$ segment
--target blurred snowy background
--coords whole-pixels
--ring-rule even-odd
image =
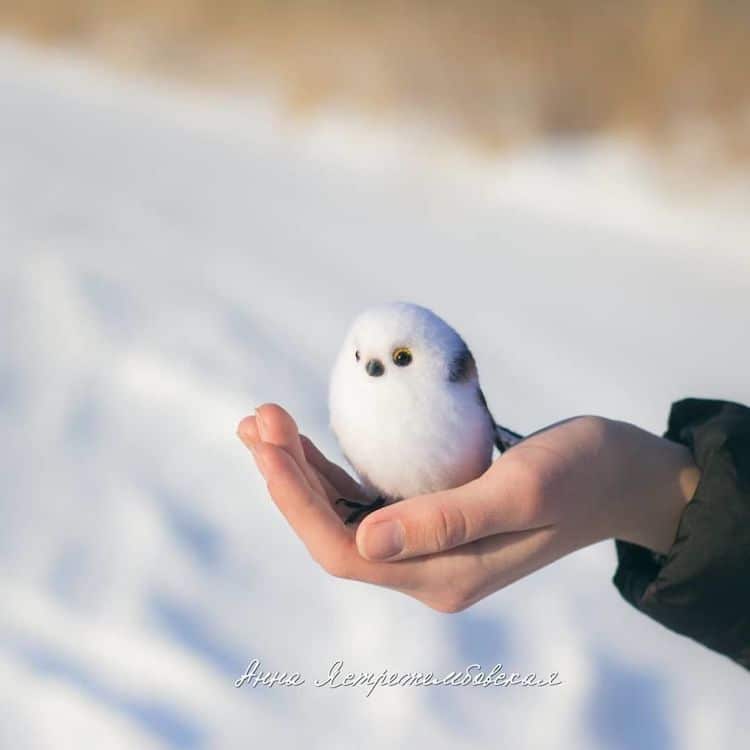
[[[616,118],[538,127],[521,142],[495,127],[487,149],[483,128],[445,127],[453,95],[433,96],[415,118],[392,96],[384,112],[320,95],[302,118],[272,75],[257,86],[196,73],[183,46],[177,67],[115,61],[104,50],[163,49],[146,34],[63,33],[51,22],[37,32],[49,4],[34,0],[35,22],[0,5],[0,20],[15,33],[0,40],[0,746],[10,748],[83,748],[388,747],[474,748],[479,746],[678,749],[741,746],[747,737],[748,675],[727,660],[665,630],[625,605],[610,582],[616,562],[611,542],[578,552],[458,615],[440,615],[396,593],[329,578],[315,566],[272,505],[247,452],[233,434],[238,420],[267,399],[283,403],[325,451],[339,456],[327,426],[326,387],[329,368],[351,316],[368,304],[400,297],[432,307],[463,332],[478,359],[487,397],[499,419],[522,433],[576,413],[601,413],[662,433],[671,401],[689,394],[750,402],[750,246],[750,182],[735,126],[726,123],[742,97],[736,81],[732,108],[703,110],[702,125],[670,141],[667,165],[649,117],[632,117],[633,130],[621,131]],[[523,672],[559,671],[565,684],[555,689],[381,688],[369,699],[358,689],[325,690],[311,686],[339,658],[351,671],[450,671],[477,662]],[[233,683],[256,656],[266,669],[302,672],[309,684],[300,688],[234,689]],[[668,16],[647,35],[651,50],[681,49]],[[648,114],[659,87],[645,96],[631,96]],[[70,19],[90,6],[70,2]],[[519,82],[515,102],[529,89]]]

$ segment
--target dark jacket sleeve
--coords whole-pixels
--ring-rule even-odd
[[[673,404],[665,437],[689,447],[702,474],[694,496],[683,512],[672,548],[663,557],[632,543],[616,540],[618,565],[613,581],[624,598],[641,611],[675,632],[688,636],[750,669],[750,408],[730,402],[695,399],[686,399]]]

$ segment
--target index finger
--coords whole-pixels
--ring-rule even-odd
[[[295,532],[305,545],[311,555],[326,571],[335,576],[368,579],[365,568],[374,566],[363,559],[357,551],[352,530],[343,524],[341,518],[323,495],[313,489],[295,461],[282,447],[262,442],[256,446],[256,456],[272,498]]]

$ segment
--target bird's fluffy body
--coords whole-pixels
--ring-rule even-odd
[[[355,318],[333,368],[329,398],[331,424],[343,451],[367,490],[390,501],[459,486],[479,476],[490,466],[495,433],[494,424],[480,391],[476,366],[466,345],[458,333],[430,310],[409,303],[389,303],[368,310]],[[403,348],[408,349],[412,358],[408,366],[399,366],[393,362],[394,353]],[[382,363],[382,371],[373,377],[366,368],[373,360]]]

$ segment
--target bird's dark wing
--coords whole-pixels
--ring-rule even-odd
[[[521,435],[498,424],[494,419],[487,405],[486,399],[480,387],[478,387],[478,396],[480,401],[487,410],[488,415],[494,427],[495,435],[495,444],[499,451],[502,453],[515,445],[523,439]]]
[[[462,341],[462,346],[450,364],[449,373],[449,381],[454,382],[462,382],[477,376],[477,367],[473,356],[467,345]],[[505,451],[522,440],[522,436],[496,423],[488,407],[487,402],[480,387],[476,387],[479,400],[486,410],[495,432],[495,445],[501,453]]]
[[[449,382],[462,382],[467,381],[471,376],[476,376],[477,372],[476,364],[473,356],[467,345],[462,341],[462,346],[453,358],[449,367]]]

